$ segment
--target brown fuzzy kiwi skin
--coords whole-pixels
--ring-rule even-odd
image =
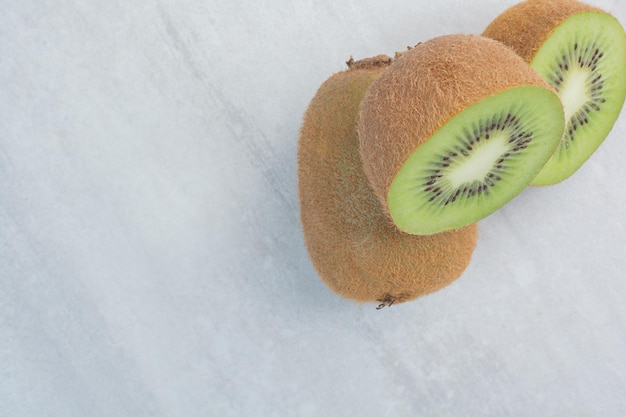
[[[366,175],[374,191],[383,204],[388,215],[389,211],[386,198],[393,180],[410,155],[449,120],[466,108],[488,97],[514,87],[525,85],[539,86],[555,91],[513,51],[497,41],[476,35],[460,35],[442,36],[419,44],[403,54],[371,85],[362,101],[358,129],[361,154]]]
[[[590,12],[607,13],[601,10],[586,4],[573,0],[528,0],[511,7],[499,15],[487,26],[482,35],[489,38],[500,41],[512,49],[527,62],[531,62],[541,46],[561,23],[573,15],[583,12]]]
[[[429,236],[413,236],[399,231],[383,211],[364,174],[358,148],[359,144],[356,129],[359,105],[367,88],[384,70],[384,66],[360,65],[334,75],[322,84],[306,110],[298,144],[298,174],[301,217],[305,241],[313,265],[324,282],[335,292],[343,297],[360,302],[380,302],[387,305],[407,301],[442,288],[458,278],[469,264],[477,240],[477,224],[456,230]]]

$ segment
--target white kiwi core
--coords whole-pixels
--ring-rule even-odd
[[[499,131],[492,135],[490,140],[481,142],[473,147],[474,152],[470,158],[464,158],[451,166],[454,167],[447,178],[451,186],[455,188],[461,187],[463,184],[472,183],[476,181],[483,181],[491,171],[492,167],[496,165],[496,161],[511,148],[508,144],[508,132]]]
[[[560,97],[562,101],[564,109],[566,123],[570,121],[571,117],[575,114],[591,99],[590,86],[589,80],[590,80],[591,71],[581,68],[572,68],[568,73],[568,77],[564,82],[560,92]]]

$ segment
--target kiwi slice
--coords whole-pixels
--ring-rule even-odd
[[[605,139],[615,122],[623,105],[626,94],[626,38],[623,28],[614,17],[603,11],[573,0],[530,0],[512,7],[496,18],[485,30],[483,35],[500,41],[511,47],[521,56],[558,92],[564,108],[566,125],[559,145],[553,155],[531,184],[535,185],[551,185],[566,179],[579,169]]]
[[[374,191],[399,229],[411,234],[428,235],[465,226],[486,217],[504,205],[527,187],[552,154],[559,142],[564,126],[563,110],[558,97],[542,78],[517,55],[500,43],[480,36],[464,35],[448,35],[419,44],[396,60],[370,87],[362,101],[358,129],[364,169]]]
[[[385,213],[370,187],[363,171],[356,129],[359,105],[367,88],[384,70],[390,59],[384,56],[350,63],[350,69],[335,74],[322,84],[306,110],[298,144],[298,175],[301,217],[305,241],[312,262],[322,279],[330,288],[343,297],[363,302],[376,302],[385,305],[406,301],[442,288],[460,276],[468,265],[476,244],[477,228],[475,224],[457,230],[430,236],[415,236],[400,232]]]

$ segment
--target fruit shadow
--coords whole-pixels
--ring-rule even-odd
[[[257,294],[261,295],[267,303],[293,304],[299,310],[312,310],[317,311],[328,309],[335,311],[341,304],[341,299],[336,295],[321,281],[310,260],[304,241],[300,217],[300,209],[298,192],[297,151],[297,131],[285,134],[284,138],[274,143],[281,143],[280,149],[274,146],[274,152],[266,152],[262,161],[257,161],[256,171],[260,172],[252,202],[246,215],[246,223],[254,236],[253,244],[248,249],[248,255],[258,259],[258,270],[248,271],[248,275],[258,277],[250,281],[258,285]]]

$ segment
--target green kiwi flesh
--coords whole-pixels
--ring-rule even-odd
[[[391,184],[387,200],[391,216],[398,227],[408,233],[426,235],[471,223],[487,216],[515,197],[529,184],[553,153],[563,130],[564,121],[560,103],[558,97],[549,90],[540,86],[524,85],[509,89],[489,97],[467,108],[452,118],[436,132],[409,157]]]
[[[563,136],[554,154],[533,181],[533,185],[549,185],[557,183],[572,175],[591,155],[605,139],[616,120],[623,105],[626,94],[626,39],[623,28],[615,18],[607,14],[590,11],[576,14],[568,18],[556,28],[541,46],[529,64],[558,92],[564,108],[566,125]]]

